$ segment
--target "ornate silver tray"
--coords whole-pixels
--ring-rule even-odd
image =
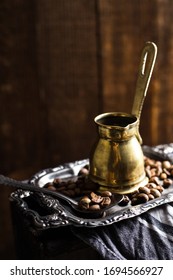
[[[17,207],[22,211],[24,215],[31,218],[33,227],[41,230],[45,229],[71,225],[81,227],[93,227],[104,226],[140,215],[145,212],[151,209],[173,201],[173,188],[172,184],[169,188],[164,190],[161,197],[140,205],[132,206],[131,205],[123,206],[117,205],[110,209],[104,211],[103,217],[95,218],[87,218],[76,214],[70,207],[62,205],[59,200],[41,193],[34,193],[27,191],[18,190],[12,193],[10,197],[11,200],[16,203]],[[82,167],[89,163],[88,158],[83,160],[69,163],[53,168],[43,170],[34,175],[29,181],[33,184],[42,188],[47,182],[51,182],[55,178],[59,177],[65,179],[75,178]],[[171,159],[173,152],[173,145],[170,146],[166,145],[161,145],[154,149],[144,146],[144,154],[145,154],[162,159]],[[31,200],[34,201],[34,205],[38,205],[36,207],[30,206],[32,205]],[[169,154],[164,152],[164,146],[167,151],[169,150]]]

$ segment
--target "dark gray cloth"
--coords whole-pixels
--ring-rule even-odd
[[[158,207],[151,210],[139,216],[118,222],[111,225],[101,227],[89,228],[78,228],[72,227],[73,233],[79,238],[88,244],[97,251],[100,255],[102,259],[109,260],[169,260],[173,259],[173,203],[169,203]]]

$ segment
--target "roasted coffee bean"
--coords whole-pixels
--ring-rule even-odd
[[[77,187],[73,190],[75,191],[75,195],[78,196],[79,196],[81,192],[80,188]]]
[[[53,184],[56,186],[61,184],[60,183],[62,182],[62,179],[60,178],[56,178],[53,180]]]
[[[85,197],[82,197],[78,203],[79,208],[85,210],[89,209],[91,200],[90,200],[88,196],[83,196]]]
[[[160,175],[160,179],[163,180],[167,178],[167,174],[164,172],[163,171]]]
[[[151,189],[151,194],[156,198],[160,197],[161,195],[160,191],[156,189]]]
[[[100,197],[102,196],[96,194],[93,192],[92,191],[90,195],[92,202],[97,203],[101,203],[103,199],[103,197]]]
[[[155,183],[157,185],[161,184],[160,183],[159,178],[156,176],[154,176],[149,179],[149,183]]]
[[[128,195],[128,196],[131,200],[135,197],[136,197],[139,192],[139,190],[137,190],[133,192]]]
[[[91,199],[87,196],[85,196],[81,198],[79,202],[79,203],[86,204],[90,204],[91,203]]]
[[[146,166],[151,166],[152,168],[155,164],[155,161],[149,158],[145,158],[144,161],[144,162]]]
[[[140,202],[137,197],[133,197],[135,198],[132,198],[131,203],[132,206],[136,206],[134,205],[140,204]]]
[[[67,189],[68,195],[70,197],[75,197],[75,190],[73,189]]]
[[[171,179],[167,178],[163,180],[163,186],[164,188],[168,188],[173,182]]]
[[[76,184],[75,183],[71,183],[67,185],[67,189],[75,189],[76,188]]]
[[[146,186],[150,189],[156,188],[157,186],[155,183],[151,182],[149,182]]]
[[[54,191],[56,191],[56,187],[52,184],[49,184],[47,187],[47,189]]]
[[[159,167],[157,168],[162,167],[162,162],[160,161],[155,161],[156,168],[157,167]]]
[[[145,171],[148,178],[151,178],[151,172],[149,168],[146,168]]]
[[[124,195],[122,200],[119,202],[119,206],[125,206],[129,203],[130,199],[127,195]]]
[[[87,203],[80,202],[79,204],[78,202],[78,207],[82,210],[88,210],[89,208],[89,204]]]
[[[66,186],[61,186],[57,188],[56,186],[56,190],[59,192],[63,192],[62,191],[66,190]]]
[[[101,194],[102,197],[111,197],[112,195],[113,194],[109,191],[102,191]]]
[[[139,193],[137,196],[137,198],[140,203],[144,203],[148,201],[149,199],[148,195],[144,193]]]
[[[156,188],[161,194],[164,190],[165,189],[161,186],[157,186]]]
[[[106,207],[110,205],[111,204],[111,200],[110,197],[103,197],[103,199],[100,204],[102,208],[103,207]]]
[[[53,182],[48,182],[43,186],[46,188],[48,188],[50,186],[54,186]]]
[[[70,196],[70,194],[68,190],[66,189],[65,189],[61,191],[61,193],[67,196]]]
[[[142,193],[149,194],[150,193],[150,189],[146,186],[141,187],[139,188],[139,192]]]
[[[152,168],[151,170],[150,168],[150,177],[156,176],[157,174],[157,169],[156,168]]]
[[[87,176],[89,174],[89,170],[85,167],[84,167],[79,171],[78,175],[81,176],[82,175],[83,176]]]
[[[89,210],[96,211],[100,210],[100,205],[98,204],[94,204],[89,206]]]
[[[158,176],[159,177],[163,171],[162,167],[160,166],[158,166],[156,170],[156,176]]]
[[[171,174],[169,170],[165,168],[163,168],[163,172],[166,173],[167,176],[170,176]]]
[[[171,165],[170,161],[163,161],[162,163],[162,167],[168,169],[172,166]]]
[[[150,193],[148,196],[149,200],[153,200],[155,198],[153,194]]]

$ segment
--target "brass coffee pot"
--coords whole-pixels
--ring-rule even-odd
[[[152,42],[147,42],[142,52],[134,100],[131,114],[119,112],[109,112],[98,115],[94,120],[97,126],[99,137],[91,152],[89,178],[94,182],[99,184],[101,190],[109,190],[115,193],[126,194],[133,192],[141,186],[147,184],[148,180],[145,173],[144,164],[144,155],[141,147],[142,139],[139,133],[139,129],[140,117],[144,100],[145,98],[157,55],[157,46]]]

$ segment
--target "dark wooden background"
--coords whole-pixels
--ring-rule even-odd
[[[158,55],[154,71],[142,112],[140,130],[144,144],[151,145],[173,142],[173,96],[172,92],[173,84],[173,26],[172,22],[173,6],[173,0],[69,0],[11,0],[0,0],[0,173],[12,176],[18,179],[25,179],[41,169],[56,166],[62,163],[88,157],[96,136],[96,129],[93,120],[97,114],[110,111],[118,111],[131,112],[141,52],[146,41],[154,41],[158,47]],[[8,197],[12,190],[1,186],[0,195],[1,199],[0,208],[0,258],[14,258],[13,238]]]

